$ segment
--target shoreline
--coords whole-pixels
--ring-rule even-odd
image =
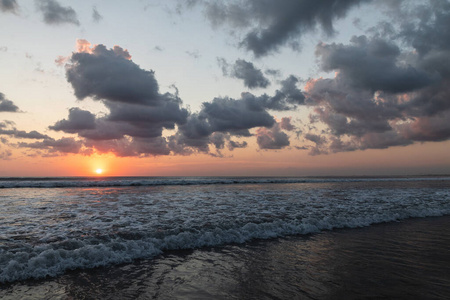
[[[149,260],[142,259],[127,264],[83,270],[74,270],[58,277],[39,280],[29,280],[5,285],[0,292],[2,299],[13,299],[31,297],[53,299],[104,298],[115,299],[133,297],[164,299],[175,298],[199,299],[208,297],[216,299],[236,298],[247,299],[267,296],[283,298],[292,297],[325,299],[330,298],[354,299],[362,297],[380,297],[409,298],[417,296],[439,299],[450,296],[450,267],[446,266],[450,258],[445,252],[450,246],[450,234],[444,230],[450,225],[450,215],[438,217],[412,218],[394,222],[385,222],[359,228],[343,228],[305,235],[283,237],[269,240],[254,240],[246,243],[186,250],[173,250]]]

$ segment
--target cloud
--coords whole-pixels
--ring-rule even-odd
[[[253,97],[248,97],[244,94],[242,98],[237,100],[229,98],[214,98],[212,102],[204,102],[201,114],[206,117],[211,127],[212,131],[235,133],[236,135],[249,136],[248,129],[259,126],[271,126],[274,122],[273,118],[259,103],[255,102]]]
[[[292,118],[290,117],[283,117],[279,123],[281,129],[283,129],[287,131],[292,131],[296,128],[291,122]]]
[[[203,152],[209,151],[210,136],[216,132],[225,133],[236,136],[248,137],[251,136],[249,129],[262,126],[271,127],[275,122],[274,118],[267,112],[262,102],[259,102],[253,95],[244,93],[240,99],[224,98],[215,98],[210,102],[204,102],[201,111],[190,115],[186,123],[180,126],[177,138],[178,143],[193,147]]]
[[[386,92],[393,93],[409,92],[429,85],[437,80],[433,75],[414,67],[410,64],[404,63],[400,60],[400,48],[392,42],[383,40],[379,38],[368,39],[365,35],[351,38],[351,45],[335,44],[319,44],[316,49],[316,55],[321,59],[321,67],[323,71],[328,71],[339,70],[339,74],[340,80],[345,80],[351,87],[369,90],[373,92],[381,90]]]
[[[253,63],[241,59],[237,59],[231,69],[230,76],[236,78],[243,80],[245,86],[251,89],[258,88],[265,88],[270,85],[270,81],[264,76],[261,70],[254,67]]]
[[[268,109],[277,110],[294,110],[297,106],[305,104],[305,94],[296,86],[299,81],[294,75],[290,75],[290,76],[280,82],[282,87],[276,91],[274,96],[270,97],[266,97],[265,101],[265,105]]]
[[[49,126],[49,130],[50,129],[57,131],[63,131],[67,133],[75,133],[81,131],[79,130],[84,130],[95,129],[96,126],[95,121],[95,115],[94,115],[88,111],[82,110],[78,108],[70,108],[69,113],[68,120],[64,119],[57,122],[53,126]]]
[[[55,153],[59,152],[65,154],[76,154],[80,153],[83,145],[82,141],[76,140],[73,138],[69,138],[65,137],[60,139],[47,138],[42,141],[38,142],[29,143],[21,142],[17,145],[22,148],[29,148],[33,149],[46,150],[50,153]]]
[[[93,21],[97,23],[101,21],[103,18],[103,17],[98,11],[96,7],[94,6],[92,9],[92,17]]]
[[[324,136],[319,135],[311,133],[308,133],[304,135],[305,139],[310,141],[314,143],[316,145],[312,147],[310,149],[310,155],[311,155],[329,154],[326,148],[327,140]]]
[[[229,71],[230,65],[226,60],[225,58],[217,57],[217,62],[222,71],[222,74],[225,76],[229,76]]]
[[[197,59],[201,57],[200,52],[197,50],[193,50],[195,51],[185,51],[186,54],[195,59]]]
[[[66,67],[66,76],[68,81],[74,89],[75,95],[79,100],[89,97],[99,100],[105,100],[115,102],[133,103],[147,105],[157,105],[160,101],[159,87],[153,72],[142,69],[132,61],[128,51],[117,46],[112,49],[108,49],[103,45],[97,45],[90,49],[90,44],[83,40],[78,40],[78,53],[73,53]]]
[[[279,82],[280,86],[273,95],[263,94],[259,96],[245,91],[239,98],[219,97],[203,103],[199,111],[191,112],[185,109],[176,89],[174,93],[161,93],[154,71],[143,69],[133,61],[129,51],[118,46],[109,49],[102,45],[93,45],[83,40],[78,40],[78,52],[71,54],[66,63],[66,76],[78,99],[91,98],[104,104],[108,112],[100,117],[82,109],[71,108],[68,117],[55,123],[50,129],[78,135],[86,147],[95,149],[100,152],[112,152],[119,156],[137,156],[174,154],[187,155],[198,152],[221,156],[223,149],[233,149],[247,146],[246,138],[255,138],[260,149],[281,149],[290,146],[288,132],[304,130],[294,125],[290,118],[283,118],[277,123],[269,111],[288,111],[307,105],[312,108],[311,123],[305,125],[310,131],[303,138],[312,144],[298,148],[309,148],[312,155],[369,149],[383,149],[394,146],[404,146],[423,141],[440,141],[449,139],[449,129],[445,121],[450,115],[450,70],[447,65],[449,50],[446,43],[438,42],[420,49],[408,38],[412,30],[423,32],[437,24],[446,24],[440,15],[406,27],[402,26],[393,27],[391,35],[383,37],[379,32],[353,37],[349,43],[320,43],[315,50],[322,71],[335,73],[334,78],[318,78],[307,80],[304,91],[298,87],[303,81],[292,74]],[[242,79],[247,87],[265,87],[263,72],[246,60],[238,60],[232,65],[222,58],[217,59],[225,75]]]
[[[335,31],[333,25],[335,20],[345,17],[348,11],[355,6],[369,1],[354,0],[342,1],[338,0],[324,1],[295,0],[275,1],[269,1],[252,0],[248,1],[228,1],[224,3],[216,1],[208,1],[202,2],[205,7],[205,14],[211,22],[214,27],[226,24],[234,28],[238,28],[245,31],[244,37],[240,42],[240,46],[251,52],[257,57],[265,56],[276,51],[281,47],[290,44],[294,48],[299,49],[298,41],[305,34],[320,27],[325,34],[332,35]]]
[[[231,140],[232,135],[225,133],[219,132],[215,132],[211,134],[209,139],[211,144],[215,146],[217,152],[219,152],[214,156],[218,156],[222,157],[223,156],[220,151],[220,150],[224,149],[226,145],[229,150],[232,151],[237,148],[243,148],[247,147],[248,143],[246,141],[238,142],[240,141]]]
[[[281,75],[281,71],[276,69],[266,69],[264,73],[267,75],[275,77],[279,77]]]
[[[10,159],[12,155],[12,151],[8,149],[1,151],[0,152],[0,160],[8,160]]]
[[[0,112],[18,112],[19,110],[19,108],[10,100],[6,99],[4,94],[2,93],[0,93]]]
[[[156,105],[143,105],[130,103],[112,102],[104,102],[110,111],[109,115],[104,119],[116,123],[123,123],[131,126],[122,126],[124,133],[131,136],[148,137],[152,137],[161,136],[163,128],[170,129],[174,129],[176,124],[180,125],[185,123],[188,115],[188,111],[181,107],[181,100],[172,94],[167,93],[159,96],[160,98]]]
[[[237,148],[246,148],[248,145],[249,144],[245,141],[241,142],[230,140],[228,144],[228,148],[231,152],[232,151]]]
[[[153,71],[144,70],[132,61],[131,56],[127,50],[118,46],[108,49],[103,45],[91,45],[87,40],[77,40],[77,51],[69,57],[65,66],[67,80],[72,85],[76,97],[81,100],[88,97],[102,102],[110,112],[101,117],[97,117],[88,111],[77,108],[70,108],[68,118],[56,122],[50,129],[75,134],[84,139],[85,146],[94,148],[100,152],[112,152],[119,156],[162,155],[170,154],[169,139],[162,136],[164,129],[173,130],[187,122],[189,112],[183,107],[175,86],[176,93],[160,93],[158,84]]]
[[[47,24],[51,25],[55,25],[67,23],[72,24],[79,26],[80,24],[77,15],[76,11],[71,7],[64,7],[59,4],[56,0],[39,0],[37,3],[38,9],[43,13],[44,21]]]
[[[237,148],[243,148],[248,145],[246,141],[235,141],[233,137],[247,138],[253,136],[251,129],[262,127],[272,128],[266,135],[274,141],[263,145],[264,149],[280,149],[288,144],[287,136],[281,131],[280,126],[286,130],[295,128],[287,117],[274,129],[275,120],[268,110],[286,110],[304,103],[304,96],[296,85],[298,79],[292,76],[281,82],[281,87],[274,96],[265,95],[257,96],[250,93],[242,93],[241,98],[218,97],[208,102],[204,102],[199,112],[190,112],[182,107],[182,103],[175,86],[175,93],[160,93],[158,84],[153,71],[143,70],[131,60],[131,55],[125,50],[118,46],[108,49],[102,45],[93,46],[85,40],[78,40],[77,52],[69,57],[65,66],[67,79],[71,84],[78,99],[82,100],[88,97],[103,103],[109,112],[99,118],[88,111],[77,108],[70,108],[68,118],[56,122],[50,129],[78,135],[84,141],[84,146],[102,153],[111,152],[118,156],[136,156],[178,154],[187,155],[199,152],[222,156],[220,151],[226,147],[231,151]],[[172,135],[163,135],[163,129],[172,130]],[[211,153],[211,146],[215,146],[216,154]]]
[[[4,122],[0,122],[0,135],[6,135],[11,136],[15,138],[21,139],[25,138],[28,139],[42,139],[51,138],[47,135],[45,135],[38,132],[34,130],[29,132],[23,131],[24,130],[19,130],[15,127],[14,126],[14,122],[8,121],[2,121]]]
[[[402,12],[402,17],[396,20],[400,25],[401,29],[397,32],[400,38],[405,42],[413,46],[420,56],[426,60],[428,54],[432,54],[438,51],[447,51],[450,47],[450,33],[446,29],[450,24],[450,19],[449,15],[450,7],[450,3],[445,0],[436,0],[434,1],[428,1],[424,4],[412,6],[406,6]]]
[[[166,155],[170,154],[169,146],[166,139],[162,137],[157,137],[153,138],[126,138],[110,140],[86,140],[85,146],[95,148],[97,152],[102,153],[112,153],[119,157],[136,156],[149,156]]]
[[[17,13],[18,8],[19,8],[17,3],[16,0],[0,0],[0,9],[2,12],[6,12]]]
[[[405,139],[409,140],[425,142],[426,141],[442,141],[450,139],[450,112],[448,110],[440,114],[431,117],[427,117],[415,118],[414,121],[398,125],[396,128]]]
[[[295,76],[291,76],[281,82],[281,88],[275,92],[275,96],[270,96],[266,94],[258,96],[248,92],[242,93],[240,98],[236,99],[225,97],[218,97],[209,102],[204,102],[200,111],[189,115],[186,123],[179,126],[177,134],[171,140],[172,145],[178,145],[174,153],[176,153],[181,150],[181,153],[187,153],[178,147],[184,145],[195,149],[201,152],[209,152],[209,144],[214,144],[219,149],[223,148],[224,142],[223,138],[229,139],[230,136],[247,137],[252,136],[251,129],[260,127],[272,128],[270,130],[259,129],[262,135],[266,135],[260,139],[264,149],[280,149],[286,145],[286,141],[285,134],[277,128],[273,128],[274,124],[277,124],[273,116],[269,114],[268,110],[286,110],[295,109],[299,105],[303,105],[305,97],[302,91],[295,86],[298,80]],[[291,130],[295,128],[291,123],[290,118],[283,118],[278,127],[282,126],[282,129]],[[231,143],[231,139],[227,147],[230,149],[246,147],[248,143]],[[226,134],[219,137],[217,133]],[[273,139],[272,144],[268,141]]]
[[[318,135],[322,140],[311,135],[308,139],[317,144],[312,150],[312,154],[370,149],[383,149],[394,146],[405,146],[416,142],[433,141],[442,141],[450,139],[450,132],[447,120],[450,116],[450,47],[447,31],[440,30],[450,24],[450,4],[445,1],[431,1],[425,5],[398,7],[405,10],[396,15],[395,26],[391,27],[387,36],[382,26],[372,30],[372,37],[362,36],[353,37],[349,44],[318,44],[316,53],[323,71],[335,71],[335,77],[312,79],[307,82],[305,90],[307,96],[306,103],[315,107],[311,116],[312,122],[321,122],[328,126],[327,131]]]
[[[289,138],[286,133],[281,130],[281,123],[275,123],[271,128],[267,128],[263,127],[257,129],[256,135],[257,139],[257,143],[260,149],[281,149],[286,147],[290,145]]]

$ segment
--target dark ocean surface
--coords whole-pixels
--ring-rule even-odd
[[[52,299],[322,299],[399,298],[448,299],[450,295],[450,233],[450,177],[442,176],[426,177],[329,178],[110,178],[0,178],[0,298],[13,299],[39,298]]]

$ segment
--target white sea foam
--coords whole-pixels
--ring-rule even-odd
[[[52,246],[31,248],[29,252],[18,252],[14,253],[2,251],[0,282],[10,282],[32,278],[43,278],[47,276],[56,276],[68,270],[80,268],[89,268],[129,262],[135,259],[153,257],[167,250],[184,249],[192,249],[207,246],[214,246],[232,243],[243,243],[252,239],[265,239],[296,234],[305,234],[345,227],[352,228],[366,226],[376,223],[399,220],[411,217],[442,216],[450,212],[435,209],[426,211],[412,211],[408,213],[369,217],[364,217],[352,219],[336,218],[312,219],[300,223],[279,221],[259,224],[249,223],[240,228],[223,230],[218,228],[214,230],[195,233],[191,232],[182,232],[175,235],[170,235],[161,239],[147,238],[140,240],[125,240],[115,239],[108,241],[95,241],[99,244],[87,244],[81,241],[67,241],[79,244],[79,248],[70,250],[64,249],[53,249]]]
[[[391,182],[372,182],[347,182],[316,185],[302,184],[270,185],[259,184],[229,187],[224,185],[168,186],[131,188],[55,189],[6,189],[0,196],[0,215],[4,216],[0,221],[0,282],[6,282],[57,275],[71,269],[96,267],[127,262],[140,258],[151,258],[167,250],[185,249],[245,242],[254,239],[265,239],[295,234],[305,234],[345,227],[352,228],[366,226],[376,223],[394,221],[412,217],[438,216],[450,214],[450,195],[449,182],[432,181],[423,183],[421,187],[398,185]]]

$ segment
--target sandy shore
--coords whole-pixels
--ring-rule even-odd
[[[152,260],[143,260],[119,266],[86,270],[75,270],[56,278],[27,281],[1,286],[0,298],[5,299],[355,299],[368,298],[423,299],[450,299],[450,293],[450,223],[450,216],[432,218],[412,219],[394,223],[386,223],[358,229],[342,229],[306,236],[298,236],[266,241],[256,241],[243,245],[231,245],[213,248],[170,252]]]

